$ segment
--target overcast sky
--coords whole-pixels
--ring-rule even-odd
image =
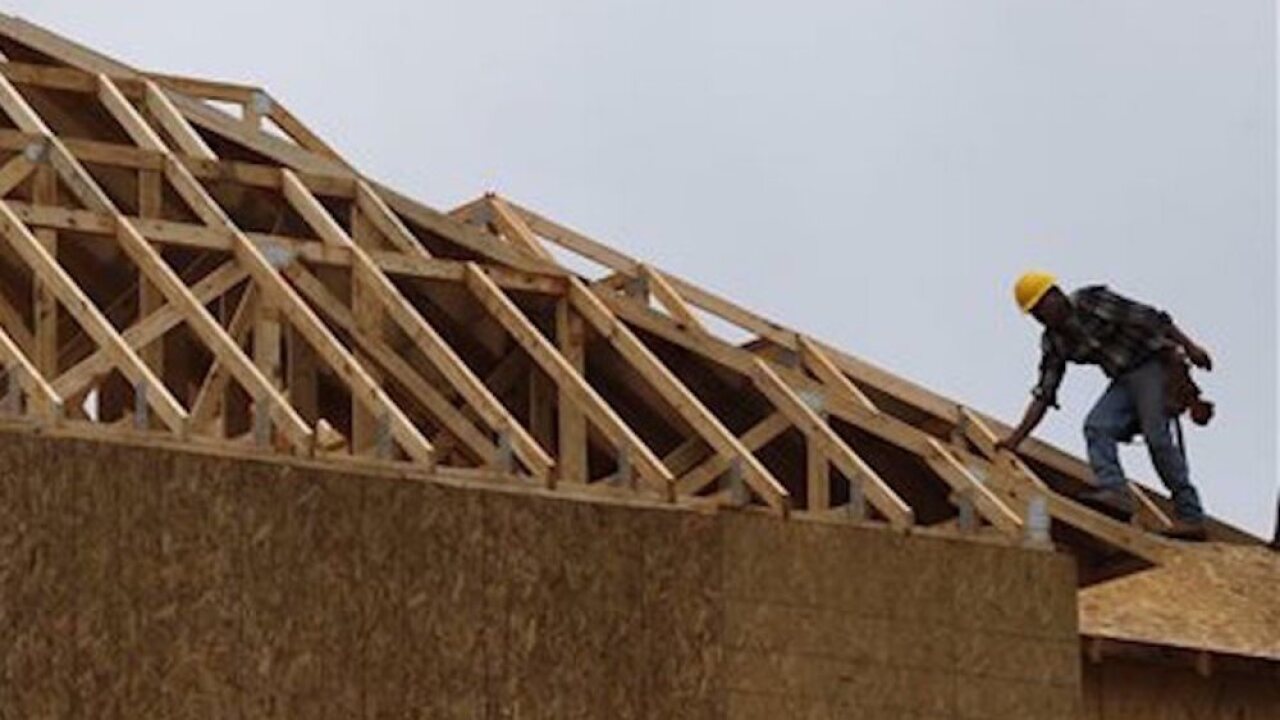
[[[1013,421],[1022,410],[1037,362],[1037,329],[1012,306],[1010,284],[1024,267],[1050,268],[1069,286],[1099,281],[1165,308],[1215,355],[1217,369],[1202,382],[1220,410],[1213,427],[1190,431],[1193,476],[1213,513],[1269,536],[1276,504],[1276,21],[1271,0],[868,0],[829,2],[491,0],[483,3],[364,0],[357,3],[132,0],[128,4],[41,0],[5,3],[10,10],[143,68],[262,83],[369,175],[444,209],[490,188],[954,398]],[[1094,368],[1075,368],[1041,435],[1077,453],[1084,447],[1078,426],[1105,381]],[[1140,448],[1125,455],[1130,474],[1155,481]]]

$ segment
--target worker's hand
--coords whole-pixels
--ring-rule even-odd
[[[1189,344],[1184,348],[1188,358],[1193,365],[1207,371],[1212,371],[1212,359],[1206,350],[1198,345],[1194,344]]]
[[[994,448],[996,453],[1003,451],[1016,452],[1017,448],[1022,442],[1021,438],[1011,436],[999,440],[995,443]]]

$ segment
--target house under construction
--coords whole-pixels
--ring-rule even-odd
[[[1091,481],[1085,463],[1035,441],[1018,457],[994,451],[1004,425],[601,243],[513,200],[491,194],[444,213],[361,175],[261,87],[142,72],[17,18],[0,16],[0,523],[0,718],[271,717],[577,718],[1258,719],[1280,717],[1280,557],[1247,534],[1215,521],[1210,544],[1180,545],[1155,533],[1169,524],[1167,499],[1135,484],[1140,515],[1124,525],[1070,500]],[[751,336],[745,343],[723,337],[724,323]]]

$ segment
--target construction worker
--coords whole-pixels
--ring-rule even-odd
[[[1208,352],[1182,332],[1166,313],[1124,297],[1101,285],[1084,287],[1068,295],[1060,289],[1051,273],[1027,272],[1016,281],[1014,293],[1018,306],[1044,326],[1039,378],[1021,423],[998,447],[1014,451],[1038,425],[1050,407],[1058,407],[1056,395],[1068,363],[1099,365],[1112,382],[1087,416],[1084,427],[1088,456],[1098,487],[1077,499],[1118,519],[1128,520],[1135,507],[1118,456],[1118,442],[1130,440],[1137,431],[1143,435],[1155,469],[1172,496],[1175,510],[1174,526],[1164,533],[1179,539],[1201,540],[1206,537],[1203,512],[1196,488],[1191,484],[1184,450],[1174,442],[1165,396],[1165,369],[1160,355],[1170,347],[1180,347],[1192,365],[1209,371],[1213,365]]]

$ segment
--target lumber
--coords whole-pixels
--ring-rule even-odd
[[[75,397],[111,367],[112,357],[106,349],[99,349],[57,377],[52,384],[62,397]],[[182,316],[173,305],[165,305],[136,323],[120,335],[131,348],[140,350],[155,342],[167,332],[182,322]],[[234,262],[228,262],[207,275],[191,287],[192,294],[202,303],[207,303],[223,295],[245,280],[247,273]]]
[[[230,375],[227,366],[215,360],[208,369],[191,405],[191,413],[193,426],[200,428],[211,422],[217,412],[221,411]],[[227,334],[239,345],[243,344],[252,326],[252,322],[256,315],[256,289],[250,284],[245,289],[227,325]]]
[[[662,272],[646,264],[639,264],[638,269],[639,275],[647,284],[654,296],[674,319],[679,323],[692,329],[705,332],[706,329],[680,294],[671,284]]]
[[[468,287],[479,301],[525,350],[536,363],[580,406],[594,424],[609,440],[620,453],[625,452],[636,465],[642,477],[647,480],[661,493],[671,494],[674,479],[649,448],[598,394],[579,372],[575,370],[495,283],[474,264],[469,264],[466,279]]]
[[[49,288],[90,337],[108,352],[119,369],[134,386],[145,385],[147,389],[147,401],[170,430],[179,435],[185,434],[187,414],[165,386],[150,370],[67,273],[4,203],[0,203],[0,230],[13,248]]]
[[[246,268],[263,294],[262,301],[274,304],[318,354],[348,386],[353,394],[369,409],[387,414],[392,435],[410,457],[433,467],[435,460],[430,444],[309,307],[286,282],[262,253],[219,208],[206,191],[182,164],[170,159],[166,164],[166,175],[176,190],[207,224],[224,229],[233,236],[235,256]]]
[[[0,328],[0,355],[6,362],[6,366],[11,382],[16,380],[43,416],[55,421],[62,416],[63,401],[48,383],[7,332]]]
[[[340,328],[351,336],[360,347],[449,431],[479,457],[491,462],[498,454],[494,443],[487,438],[438,390],[421,378],[420,374],[400,355],[366,329],[359,327],[353,313],[316,278],[301,265],[293,265],[285,270],[301,292],[305,295]]]
[[[1018,538],[1024,525],[1020,514],[1011,508],[994,492],[970,473],[968,469],[938,440],[930,438],[929,443],[934,452],[925,458],[930,467],[958,494],[965,496],[974,503],[974,507],[983,518],[1010,537]]]
[[[636,370],[716,452],[729,456],[742,463],[745,481],[770,505],[784,511],[788,506],[789,493],[773,474],[726,429],[722,423],[622,322],[576,277],[569,280],[569,296],[575,307],[593,326]]]
[[[566,390],[560,390],[558,405],[558,426],[560,478],[567,482],[584,484],[588,481],[588,435],[585,415]],[[556,307],[556,334],[558,349],[575,373],[586,374],[585,325],[580,314],[574,310],[569,300],[565,298],[558,301]]]
[[[29,178],[37,166],[28,156],[26,152],[20,152],[7,161],[0,169],[0,197],[6,196]]]
[[[215,155],[208,145],[183,118],[167,94],[152,81],[148,80],[145,84],[145,100],[146,106],[151,115],[164,129],[182,153],[204,159],[216,159]]]
[[[817,444],[830,461],[852,482],[861,482],[868,501],[885,516],[892,525],[904,527],[914,524],[914,512],[878,474],[825,422],[791,388],[765,361],[756,358],[753,377],[756,387],[805,435],[809,442]]]
[[[510,433],[514,450],[532,474],[543,479],[549,477],[554,461],[475,376],[457,354],[421,316],[393,283],[376,266],[365,251],[353,242],[291,171],[284,169],[281,174],[286,196],[312,228],[326,243],[345,248],[351,253],[354,270],[380,301],[388,314],[432,362],[440,372],[454,384],[497,433]]]
[[[532,256],[549,261],[554,262],[553,258],[534,234],[514,212],[501,197],[491,194],[486,197],[486,201],[490,208],[494,222],[500,232],[514,245]]]

